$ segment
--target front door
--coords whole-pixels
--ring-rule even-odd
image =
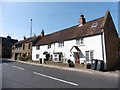
[[[19,54],[17,53],[15,53],[15,60],[18,60],[19,58]]]
[[[80,56],[79,52],[74,52],[75,63],[80,63]]]

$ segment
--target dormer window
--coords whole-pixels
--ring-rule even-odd
[[[98,22],[94,23],[90,26],[93,27],[97,27],[98,23]]]

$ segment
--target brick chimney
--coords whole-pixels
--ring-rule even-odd
[[[11,39],[11,36],[8,35],[7,38],[10,39]]]
[[[42,29],[41,33],[41,37],[44,37],[44,30]]]
[[[80,20],[80,26],[81,26],[86,23],[86,18],[85,20],[84,15],[80,15],[79,22]]]
[[[26,39],[25,35],[24,38],[23,36],[24,40]]]

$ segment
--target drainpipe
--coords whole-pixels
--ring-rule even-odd
[[[105,32],[101,33],[101,38],[102,50],[102,55],[104,62],[105,60],[104,69],[106,69],[106,65],[105,56],[105,48],[104,50],[105,46],[104,42],[105,43],[104,41],[104,36],[103,38],[104,34],[103,36],[104,33]]]
[[[102,55],[104,61],[104,51],[103,40],[103,33],[101,34],[101,38],[102,50]]]

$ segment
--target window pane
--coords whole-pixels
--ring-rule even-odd
[[[36,50],[39,50],[40,48],[40,46],[36,46]]]
[[[90,51],[90,59],[93,59],[93,51]]]
[[[89,51],[86,51],[86,60],[89,61]]]
[[[58,45],[58,47],[63,47],[64,46],[64,42],[59,42]]]
[[[78,39],[76,39],[76,44],[79,45],[80,44],[80,40]]]
[[[84,41],[82,37],[81,40],[80,44],[84,44]]]
[[[28,45],[28,49],[30,49],[30,42]]]
[[[39,54],[36,54],[36,59],[40,58],[39,57]]]

